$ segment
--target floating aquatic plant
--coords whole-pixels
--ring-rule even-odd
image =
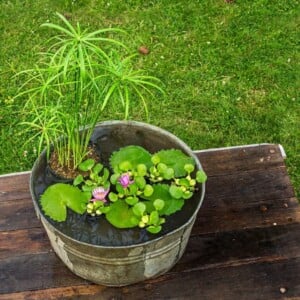
[[[60,183],[49,187],[41,197],[41,204],[46,215],[58,222],[66,220],[67,216],[66,212],[67,207],[80,214],[87,214],[93,216],[105,215],[107,221],[117,228],[131,228],[136,227],[145,228],[149,232],[154,234],[160,232],[165,222],[165,218],[182,209],[186,201],[191,198],[198,188],[198,184],[205,182],[207,178],[203,170],[196,171],[194,159],[186,155],[182,151],[174,149],[164,150],[151,154],[143,147],[130,145],[111,154],[109,167],[105,167],[91,159],[86,160],[79,165],[79,170],[87,172],[87,176],[79,175],[73,180],[73,185]]]

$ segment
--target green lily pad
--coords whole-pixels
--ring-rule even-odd
[[[174,172],[175,177],[180,177],[184,176],[188,173],[185,169],[185,165],[188,164],[195,165],[194,159],[193,158],[186,155],[180,150],[176,149],[170,149],[168,150],[162,150],[156,153],[155,156],[160,159],[159,160],[160,163],[167,165],[167,167],[171,168],[175,171]]]
[[[115,173],[121,173],[125,170],[120,170],[120,165],[123,165],[125,161],[127,163],[126,164],[130,165],[132,169],[137,169],[138,165],[142,164],[148,167],[152,165],[151,158],[151,154],[145,149],[139,146],[134,145],[130,145],[122,148],[119,150],[113,153],[110,158],[110,164]]]
[[[62,183],[58,183],[48,187],[44,193],[41,197],[40,202],[43,210],[47,216],[56,221],[60,222],[66,220],[67,212],[67,207],[68,207],[78,214],[83,214],[86,209],[86,205],[90,198],[90,194],[83,192],[78,188],[74,186],[67,184]]]
[[[147,197],[144,195],[142,195],[143,198],[150,201],[145,201],[146,207],[146,211],[149,213],[156,209],[154,205],[154,202],[158,199],[160,199],[164,201],[164,205],[159,212],[160,215],[170,215],[181,209],[184,204],[184,200],[183,198],[177,199],[173,197],[172,196],[169,192],[169,185],[165,184],[156,184],[154,185],[153,186],[153,192],[151,196]]]
[[[139,221],[135,215],[134,215],[133,211],[126,202],[122,200],[118,200],[110,205],[110,209],[106,214],[106,218],[111,224],[117,228],[132,228],[138,225]]]

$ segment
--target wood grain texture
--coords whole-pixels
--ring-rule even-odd
[[[6,201],[10,200],[14,201],[20,199],[24,199],[24,197],[28,197],[30,173],[20,173],[22,174],[17,173],[16,174],[12,174],[9,176],[0,176],[0,201]]]
[[[201,299],[275,299],[300,299],[300,208],[289,179],[279,147],[275,145],[257,145],[259,146],[218,150],[196,153],[209,177],[208,178],[205,200],[196,220],[186,251],[181,259],[171,271],[157,278],[126,287],[112,288],[92,284],[76,276],[66,268],[52,250],[46,235],[35,215],[28,188],[29,174],[25,174],[0,177],[0,299]]]
[[[258,146],[249,147],[227,148],[220,150],[217,149],[208,151],[194,152],[199,158],[203,168],[204,168],[209,176],[218,175],[225,175],[234,174],[238,171],[260,170],[264,170],[266,167],[271,168],[275,168],[283,166],[284,162],[280,148],[278,145],[256,145]]]
[[[181,272],[180,276],[174,273],[168,273],[152,280],[126,287],[116,288],[110,288],[92,285],[76,285],[57,288],[42,289],[2,295],[0,293],[0,299],[111,299],[141,299],[139,300],[150,299],[156,300],[163,299],[221,299],[226,300],[239,299],[243,300],[290,299],[299,299],[300,289],[300,275],[299,271],[300,265],[300,259],[297,258],[288,260],[253,263],[242,265],[223,267],[214,267],[202,270],[194,270],[185,272]],[[280,290],[283,288],[287,291],[283,295]]]
[[[8,231],[0,232],[0,259],[2,259],[30,254],[42,253],[49,252],[51,248],[49,240],[46,233],[44,229],[40,227],[28,229],[20,230],[12,230]]]
[[[4,231],[34,228],[41,225],[36,216],[33,206],[33,204],[29,194],[27,194],[25,199],[18,199],[15,201],[0,201],[0,232]]]

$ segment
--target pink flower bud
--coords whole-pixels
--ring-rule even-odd
[[[124,173],[126,174],[121,175],[118,181],[119,181],[119,182],[122,186],[123,188],[127,188],[128,186],[134,182],[134,180],[130,180],[130,175],[128,173]]]

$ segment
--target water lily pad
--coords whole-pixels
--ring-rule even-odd
[[[122,200],[118,200],[110,205],[110,209],[106,214],[106,218],[111,224],[117,228],[132,228],[138,225],[139,221],[135,215],[134,215],[133,211],[129,206],[127,203]]]
[[[90,200],[89,193],[82,192],[79,188],[68,184],[60,183],[49,186],[41,197],[40,201],[42,208],[46,215],[56,221],[60,222],[66,220],[67,211],[67,207],[68,207],[78,214],[83,214],[86,209],[86,203]]]
[[[130,145],[122,148],[118,151],[114,152],[110,158],[110,164],[114,171],[114,172],[119,173],[121,173],[125,170],[120,170],[120,164],[124,164],[125,161],[128,165],[131,165],[131,168],[135,169],[138,165],[142,164],[147,166],[148,167],[152,165],[151,158],[151,154],[145,149],[139,146],[134,145]]]
[[[159,157],[159,162],[166,165],[174,170],[174,173],[175,177],[179,177],[184,176],[188,173],[185,169],[185,165],[188,164],[195,165],[194,159],[193,158],[186,155],[181,151],[176,149],[170,149],[168,150],[162,150],[156,153],[155,155],[158,159]]]
[[[151,196],[147,197],[143,194],[143,198],[148,200],[150,201],[145,201],[146,206],[147,208],[147,212],[150,213],[154,210],[156,209],[154,205],[154,200],[155,202],[158,198],[164,201],[164,205],[159,212],[160,215],[170,215],[181,209],[184,204],[184,200],[183,198],[177,199],[173,197],[172,196],[169,192],[169,185],[165,184],[156,184],[154,185],[153,186],[153,192]]]

